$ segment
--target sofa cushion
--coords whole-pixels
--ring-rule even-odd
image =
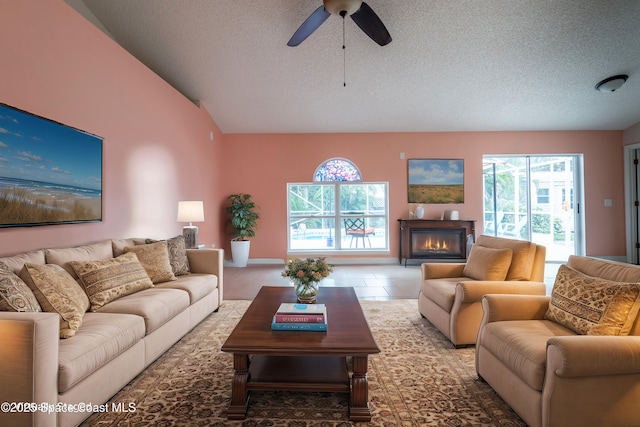
[[[437,305],[447,312],[450,313],[452,309],[454,301],[457,283],[466,279],[465,277],[457,277],[455,278],[445,278],[424,280],[421,287],[422,294]]]
[[[157,242],[155,243],[125,247],[122,253],[135,253],[147,273],[154,284],[174,280],[176,279],[170,264],[168,250],[166,242]]]
[[[46,262],[49,264],[55,264],[63,267],[74,279],[79,279],[70,264],[73,261],[88,261],[109,259],[113,257],[113,253],[110,239],[101,242],[72,248],[54,249],[45,249]]]
[[[81,325],[84,314],[89,307],[89,301],[87,296],[80,286],[61,266],[53,264],[42,265],[26,263],[19,277],[27,284],[34,294],[43,311],[48,312],[54,312],[60,314],[60,338],[72,338]]]
[[[25,312],[42,312],[41,308],[31,289],[7,266],[0,261],[0,311]]]
[[[544,318],[554,321],[571,329],[579,334],[588,335],[628,335],[640,309],[640,284],[634,283],[622,283],[586,275],[565,265],[561,265],[557,273],[556,279],[552,292],[550,303]]]
[[[141,245],[146,244],[146,238],[128,238],[126,239],[114,239],[110,242],[112,243],[113,257],[116,257],[122,255],[125,247],[130,246]]]
[[[145,333],[149,334],[170,320],[189,306],[189,296],[187,292],[177,289],[160,288],[154,287],[131,294],[118,299],[98,309],[100,313],[121,313],[132,314],[140,316],[144,319],[145,325]]]
[[[477,238],[476,245],[498,249],[503,249],[508,248],[512,250],[512,258],[510,267],[505,279],[508,280],[530,280],[535,259],[536,251],[536,244],[528,241],[496,237],[486,235],[482,235]]]
[[[209,274],[191,274],[187,276],[178,276],[176,281],[167,282],[155,285],[158,288],[164,288],[179,289],[185,291],[189,294],[190,304],[193,304],[214,291],[217,287],[218,280],[217,276]]]
[[[547,340],[552,337],[559,336],[571,336],[576,334],[571,330],[551,321],[545,320],[524,320],[520,321],[504,321],[488,323],[482,328],[482,345],[522,380],[535,390],[542,391],[546,366],[546,356]]]
[[[463,276],[477,280],[500,281],[505,280],[507,274],[511,263],[513,251],[510,248],[498,249],[474,245],[469,255],[463,271]]]
[[[141,317],[127,314],[119,314],[87,313],[84,318],[82,326],[72,340],[64,340],[60,342],[58,360],[59,365],[58,380],[58,392],[63,393],[107,363],[131,347],[143,337],[145,332],[144,322]]]
[[[12,256],[0,258],[0,262],[6,265],[12,271],[16,274],[19,274],[23,267],[25,263],[40,264],[44,264],[46,263],[44,250],[38,250]]]
[[[108,260],[90,261],[71,261],[71,265],[88,295],[91,306],[91,311],[95,311],[104,305],[121,297],[154,286],[145,270],[134,253],[129,253]]]
[[[609,280],[625,283],[636,283],[640,282],[640,266],[631,264],[590,257],[571,255],[568,260],[567,265],[575,270],[579,271],[589,276],[598,277]]]
[[[170,263],[173,273],[177,276],[186,275],[190,274],[190,267],[186,252],[186,246],[184,236],[180,235],[166,240],[169,256]],[[146,239],[146,244],[159,242],[156,240],[150,239]]]

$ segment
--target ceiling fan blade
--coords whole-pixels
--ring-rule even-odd
[[[370,38],[381,46],[384,46],[393,41],[388,31],[383,23],[374,11],[364,2],[362,2],[360,9],[350,16],[353,20]]]
[[[319,27],[331,14],[325,10],[324,6],[321,6],[313,12],[298,29],[291,38],[287,44],[287,45],[292,47],[297,46],[301,43]]]

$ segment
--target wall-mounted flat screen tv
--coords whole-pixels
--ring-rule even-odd
[[[29,113],[8,105],[0,103],[0,227],[13,227],[102,221],[102,138],[60,123]]]

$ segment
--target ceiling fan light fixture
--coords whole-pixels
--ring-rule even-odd
[[[324,8],[331,14],[343,16],[347,15],[351,15],[359,10],[362,4],[362,0],[323,0]]]
[[[613,92],[619,89],[628,79],[628,75],[616,75],[605,79],[596,84],[595,89],[602,92]]]

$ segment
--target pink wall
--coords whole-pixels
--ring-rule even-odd
[[[38,248],[75,245],[110,238],[141,236],[164,238],[180,234],[183,225],[176,222],[178,200],[205,200],[205,222],[200,224],[200,241],[219,246],[222,242],[218,225],[221,220],[216,209],[219,204],[220,192],[218,185],[222,135],[206,110],[197,107],[79,15],[61,0],[44,1],[22,0],[0,2],[0,55],[2,62],[0,69],[0,101],[35,114],[72,126],[103,137],[103,221],[99,223],[0,229],[0,256]]]
[[[477,235],[482,232],[482,154],[570,154],[583,153],[585,166],[586,242],[588,255],[621,256],[625,255],[624,200],[622,164],[623,154],[622,131],[586,132],[548,132],[401,133],[375,134],[270,134],[223,135],[223,158],[235,160],[223,164],[222,195],[240,192],[251,193],[260,207],[262,215],[256,237],[252,241],[251,258],[285,258],[287,250],[286,233],[286,182],[310,182],[316,167],[331,157],[345,157],[358,165],[366,181],[389,181],[390,207],[390,254],[386,257],[396,257],[398,252],[398,233],[396,219],[408,217],[409,207],[406,196],[407,172],[406,158],[463,158],[465,162],[465,203],[458,205],[425,205],[426,218],[439,218],[443,208],[459,210],[461,218],[478,220]],[[604,207],[604,198],[613,199],[613,207]],[[400,152],[405,152],[405,160],[400,159]]]

